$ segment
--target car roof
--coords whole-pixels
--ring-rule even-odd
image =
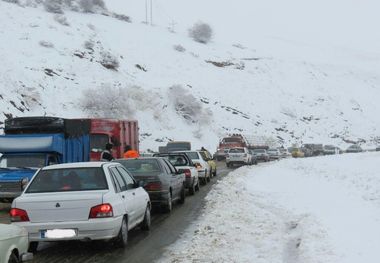
[[[86,168],[101,167],[105,164],[107,164],[110,162],[78,162],[74,163],[69,163],[52,165],[41,168],[44,170],[58,169],[77,168]]]

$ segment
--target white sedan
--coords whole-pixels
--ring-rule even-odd
[[[29,251],[36,251],[40,241],[89,240],[113,240],[119,247],[125,247],[127,243],[128,231],[138,225],[144,230],[150,230],[150,210],[151,206],[148,194],[123,166],[118,163],[92,162],[77,163],[54,165],[43,168],[37,172],[21,196],[13,201],[10,213],[12,223],[26,228],[29,234]]]
[[[0,224],[0,263],[13,263],[22,262],[33,259],[33,254],[28,252],[27,253],[28,247],[28,235],[27,231],[23,228],[17,226],[5,224]]]

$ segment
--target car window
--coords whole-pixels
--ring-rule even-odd
[[[200,158],[197,152],[186,152],[186,154],[191,160],[195,160],[200,159]]]
[[[121,191],[126,191],[127,189],[127,184],[126,182],[120,173],[116,168],[117,167],[111,167],[110,169],[114,175],[117,183],[119,184],[120,190]]]
[[[120,173],[126,182],[127,186],[127,188],[128,190],[136,188],[135,187],[135,182],[134,180],[130,175],[125,169],[121,167],[117,167],[117,169]]]
[[[167,160],[174,166],[190,166],[190,164],[189,160],[186,156],[185,154],[181,154],[175,155],[172,154],[168,155],[163,155],[162,157]]]
[[[169,174],[174,174],[176,173],[176,169],[172,166],[170,162],[165,159],[163,160],[165,164],[168,168],[169,170]]]
[[[121,190],[119,185],[116,181],[116,179],[114,174],[110,169],[109,171],[111,176],[111,180],[114,187],[116,193],[119,193]]]
[[[161,173],[162,171],[158,163],[157,159],[130,159],[116,160],[116,162],[118,162],[124,166],[129,172],[131,172],[134,177],[141,175],[147,174],[152,175],[157,175]]]
[[[55,169],[42,170],[38,173],[30,184],[26,191],[28,193],[56,192],[75,191],[79,191],[102,190],[108,189],[108,187],[103,168],[99,167],[93,167],[89,168],[77,168]]]

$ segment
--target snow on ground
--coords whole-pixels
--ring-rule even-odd
[[[278,162],[251,167],[243,167],[230,173],[227,177],[217,183],[207,197],[207,202],[202,214],[175,244],[169,247],[163,258],[159,262],[248,262],[321,263],[355,263],[359,262],[376,263],[380,257],[380,168],[378,167],[379,153],[365,153],[361,154],[349,154],[303,159],[289,159]]]

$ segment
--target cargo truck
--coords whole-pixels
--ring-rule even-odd
[[[4,135],[0,135],[0,202],[10,202],[16,197],[20,195],[23,189],[38,169],[45,166],[60,163],[83,162],[92,160],[95,161],[100,159],[101,152],[104,148],[106,143],[113,143],[115,146],[113,150],[113,157],[122,159],[123,149],[126,144],[132,145],[138,149],[138,128],[137,121],[124,121],[105,119],[66,119],[55,117],[23,117],[9,119],[5,121]]]

